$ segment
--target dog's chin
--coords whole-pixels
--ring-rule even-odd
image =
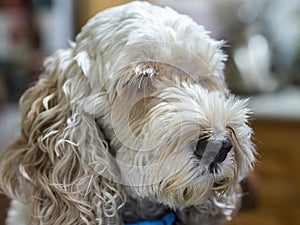
[[[159,194],[155,193],[153,196],[149,196],[153,201],[158,202],[162,204],[167,205],[172,208],[188,207],[194,205],[200,205],[206,202],[209,197],[212,196],[212,192],[216,191],[221,194],[225,194],[230,188],[232,184],[227,182],[230,179],[225,178],[222,180],[215,180],[210,178],[206,178],[204,182],[203,180],[198,184],[187,184],[187,186],[178,188],[173,190],[163,191]]]
[[[131,191],[135,192],[136,197],[140,198],[141,197],[149,199],[154,202],[158,203],[174,208],[186,207],[194,205],[200,205],[206,202],[213,192],[217,192],[221,195],[228,193],[232,188],[236,180],[233,171],[228,171],[227,173],[221,174],[215,174],[209,173],[196,176],[186,181],[182,176],[175,177],[169,178],[171,179],[162,180],[158,183],[150,185],[146,185],[145,187],[140,187]],[[131,189],[133,187],[127,187]]]

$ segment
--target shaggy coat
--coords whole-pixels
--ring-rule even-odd
[[[219,224],[229,219],[238,206],[240,193],[239,183],[253,166],[255,151],[251,141],[252,131],[247,122],[250,112],[247,108],[247,101],[239,99],[231,94],[226,86],[223,72],[226,56],[221,49],[224,42],[211,39],[203,27],[196,24],[191,18],[179,14],[170,8],[154,6],[146,2],[134,2],[109,9],[98,14],[86,24],[68,49],[58,51],[52,56],[45,60],[44,69],[38,82],[26,91],[19,102],[22,115],[21,134],[1,157],[0,172],[0,189],[13,199],[7,224],[69,225],[120,224],[160,218],[166,213],[172,211],[177,215],[176,224],[194,225],[199,224]],[[226,139],[232,144],[227,155],[219,156],[219,150]],[[207,150],[200,151],[205,141]]]

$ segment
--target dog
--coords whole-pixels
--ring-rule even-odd
[[[225,43],[211,38],[206,30],[187,16],[180,14],[168,7],[155,6],[147,2],[136,1],[108,9],[94,16],[82,29],[68,49],[60,50],[45,60],[44,69],[38,81],[24,93],[20,100],[20,108],[22,113],[21,134],[8,148],[2,156],[0,168],[0,186],[2,191],[13,199],[6,224],[62,224],[66,225],[122,224],[217,225],[229,220],[239,207],[241,194],[240,183],[254,166],[256,153],[252,140],[252,130],[248,123],[251,112],[247,107],[247,101],[234,96],[227,87],[223,71],[227,57],[222,49]]]

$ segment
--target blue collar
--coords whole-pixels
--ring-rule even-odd
[[[173,224],[175,220],[175,216],[174,213],[169,213],[165,215],[162,219],[153,221],[144,221],[136,223],[124,224],[127,225],[171,225]]]

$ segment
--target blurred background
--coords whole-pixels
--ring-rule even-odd
[[[196,0],[175,1],[171,0],[152,0],[155,4],[171,6],[178,11],[189,15],[200,24],[204,25],[214,38],[227,40],[225,50],[229,57],[226,66],[226,79],[233,92],[243,97],[250,97],[250,107],[254,113],[252,124],[255,132],[255,142],[259,152],[258,163],[254,174],[249,175],[244,202],[244,209],[228,224],[233,225],[300,225],[300,181],[299,177],[300,151],[300,0]],[[4,149],[7,144],[19,133],[18,125],[20,121],[18,106],[18,100],[20,96],[29,85],[35,82],[41,70],[44,57],[53,54],[58,48],[67,48],[84,23],[97,12],[114,5],[118,5],[129,1],[123,0],[0,0],[0,150]],[[4,196],[0,196],[0,225],[4,223],[5,213],[8,206],[8,201]]]

